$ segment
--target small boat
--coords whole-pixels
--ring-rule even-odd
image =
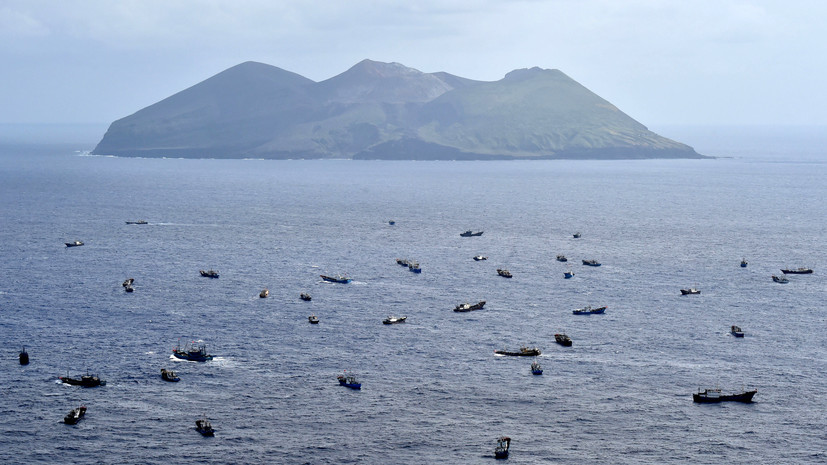
[[[476,261],[480,261],[487,260],[488,256],[478,255],[472,258]]]
[[[71,385],[75,385],[85,387],[93,387],[102,386],[106,385],[106,381],[101,379],[95,375],[85,374],[87,375],[82,375],[80,379],[75,378],[63,377],[58,377],[63,383]]]
[[[511,439],[508,437],[503,436],[503,437],[498,438],[494,453],[496,459],[504,459],[508,458],[509,454],[510,443]]]
[[[215,278],[219,278],[219,272],[211,269],[207,271],[203,270],[200,270],[200,274],[202,277]]]
[[[303,292],[303,293],[300,294],[300,299],[304,301],[311,301],[312,299],[311,295]]]
[[[570,337],[564,334],[556,334],[554,335],[556,343],[569,347],[567,346],[572,346],[572,341]]]
[[[393,220],[389,220],[388,223],[390,225],[395,225],[395,221]]]
[[[772,280],[777,283],[781,283],[784,284],[789,283],[789,279],[782,275],[783,276],[780,276],[772,275]]]
[[[144,225],[148,224],[148,222],[144,220],[139,220],[135,221],[126,221],[126,224],[131,225]]]
[[[260,298],[267,298],[269,295],[269,289],[266,289],[266,288],[262,290],[259,295]]]
[[[483,231],[473,232],[470,230],[468,230],[460,234],[461,237],[472,237],[481,236],[483,233]]]
[[[496,350],[494,352],[495,354],[509,356],[537,356],[541,355],[540,349],[535,347],[531,348],[527,347],[521,347],[518,351]]]
[[[743,267],[747,267],[748,263],[745,258],[742,258],[741,263],[740,261],[740,266]]]
[[[208,419],[205,416],[200,419],[196,420],[195,425],[196,423],[196,430],[204,436],[214,436],[215,432]]]
[[[82,246],[85,244],[81,241],[77,240],[74,241],[65,243],[66,247],[73,247]]]
[[[402,266],[406,267],[409,265],[409,261],[407,259],[403,259],[397,258],[396,261],[396,263]]]
[[[353,280],[342,275],[338,275],[334,277],[324,275],[320,275],[323,280],[327,282],[340,283],[347,284],[345,283],[349,283]]]
[[[564,277],[565,279],[569,279],[573,277],[574,275],[574,274],[571,270],[564,272]]]
[[[744,333],[739,326],[733,325],[732,324],[730,333],[735,337],[742,338],[744,337]]]
[[[361,383],[358,382],[354,376],[350,375],[339,375],[337,378],[341,386],[344,386],[352,389],[359,390],[361,389]]]
[[[543,370],[539,362],[535,361],[531,363],[531,371],[533,375],[541,375],[543,374]]]
[[[582,264],[588,266],[592,266],[597,267],[601,266],[601,263],[596,260],[592,260],[582,260]]]
[[[783,269],[781,270],[783,274],[812,274],[813,270],[809,268],[799,268],[794,270],[792,269]]]
[[[195,342],[191,342],[183,347],[178,346],[173,350],[173,354],[176,358],[190,361],[205,362],[213,359],[213,355],[207,353],[205,344],[196,345]]]
[[[573,234],[573,238],[579,238],[581,237],[581,233],[579,232],[577,232]]]
[[[309,315],[308,318],[309,323],[314,324],[318,324],[319,322],[319,318],[314,315]]]
[[[563,255],[557,255],[556,258],[557,261],[562,262],[566,262],[569,260]]]
[[[507,278],[512,278],[512,275],[508,270],[504,269],[497,269],[497,271],[498,275]]]
[[[176,382],[180,381],[180,379],[173,370],[161,369],[161,376],[163,380],[170,382]]]
[[[70,411],[64,418],[64,424],[74,425],[78,423],[85,415],[87,408],[83,405]]]
[[[383,324],[392,324],[401,323],[405,322],[407,317],[406,316],[400,317],[389,316],[389,317],[383,320]]]
[[[29,363],[29,355],[24,346],[22,350],[19,354],[19,361],[20,365],[28,365]]]
[[[130,285],[129,285],[124,288],[125,292],[130,293],[134,292],[134,288]]]
[[[415,262],[411,262],[408,266],[409,271],[416,273],[421,273],[421,269],[419,263]]]
[[[482,309],[487,301],[480,301],[476,304],[472,304],[468,303],[459,304],[455,307],[454,312],[467,312]]]
[[[687,289],[681,289],[680,291],[682,295],[689,295],[700,294],[700,290],[697,289],[697,288],[691,287]]]
[[[578,309],[573,310],[572,314],[579,315],[600,314],[604,313],[607,308],[607,306],[598,307],[593,309],[590,305],[585,307]]]
[[[131,286],[134,282],[134,278],[127,278],[122,284],[122,286],[126,288],[127,287]]]
[[[693,401],[697,403],[715,403],[729,401],[748,403],[752,402],[752,398],[757,392],[757,390],[738,392],[740,393],[726,394],[722,393],[721,389],[715,388],[717,389],[706,389],[693,394]]]

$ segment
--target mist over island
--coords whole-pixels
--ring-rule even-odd
[[[660,136],[558,70],[534,68],[514,70],[498,81],[477,81],[441,72],[427,74],[400,64],[363,60],[348,70],[320,83],[280,68],[256,62],[244,62],[112,123],[92,153],[130,157],[309,159],[328,158],[420,160],[704,158],[688,145]]]

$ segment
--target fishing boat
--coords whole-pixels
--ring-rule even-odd
[[[512,274],[506,269],[497,269],[497,272],[499,276],[507,278],[512,278]]]
[[[205,362],[213,359],[213,355],[207,353],[205,344],[200,344],[198,345],[194,342],[190,342],[182,348],[180,345],[173,349],[173,354],[176,358],[190,361]]]
[[[200,419],[196,420],[195,425],[196,423],[196,430],[204,436],[214,436],[215,432],[208,419],[205,416]]]
[[[569,260],[563,255],[557,255],[556,258],[557,261],[562,262],[566,262]]]
[[[419,263],[415,262],[408,263],[408,267],[409,271],[416,273],[421,273],[421,269]]]
[[[85,244],[81,241],[77,240],[74,241],[65,243],[66,247],[75,247],[82,246]]]
[[[139,220],[135,221],[126,221],[126,224],[131,225],[144,225],[148,224],[148,222],[144,220]]]
[[[732,324],[730,333],[735,337],[742,338],[744,337],[744,333],[739,326],[733,325]]]
[[[78,380],[78,378],[60,377],[59,378],[63,383],[71,385],[75,385],[85,387],[93,387],[102,386],[106,385],[106,381],[101,379],[95,375],[91,375],[87,373],[86,375],[82,375]]]
[[[573,234],[573,238],[579,238],[581,237],[581,233],[579,232],[577,232]]]
[[[748,263],[745,258],[742,258],[741,263],[740,261],[740,266],[743,267],[747,267]]]
[[[161,369],[161,376],[163,380],[170,382],[176,382],[180,381],[180,379],[173,370]]]
[[[539,362],[536,361],[532,362],[532,363],[530,368],[533,375],[541,375],[543,374],[543,370]]]
[[[488,256],[478,255],[472,258],[476,261],[480,261],[487,260]]]
[[[680,291],[682,295],[689,295],[700,294],[700,290],[697,289],[697,288],[692,287],[685,289],[681,289]]]
[[[319,322],[319,321],[318,317],[314,315],[310,315],[309,317],[308,315],[308,321],[312,324],[318,324]]]
[[[812,274],[813,270],[809,268],[802,268],[804,267],[793,270],[794,269],[781,269],[782,273],[787,274]]]
[[[392,324],[401,323],[405,322],[407,317],[405,316],[401,317],[389,316],[389,317],[383,320],[383,324]]]
[[[504,459],[508,458],[509,454],[510,443],[511,439],[508,437],[503,436],[503,437],[498,438],[494,453],[496,459]]]
[[[83,405],[70,411],[64,418],[64,424],[74,425],[78,423],[85,415],[87,408]]]
[[[564,272],[564,277],[565,279],[569,279],[573,277],[574,275],[574,274],[571,270],[567,270],[569,271]]]
[[[772,275],[772,280],[777,283],[782,283],[784,284],[789,283],[789,279],[782,275],[783,276],[780,276]]]
[[[304,292],[300,294],[300,299],[304,301],[311,301],[312,299],[311,295],[308,293],[304,293]]]
[[[480,301],[476,304],[472,304],[468,303],[458,304],[453,311],[458,312],[467,312],[482,309],[487,301]]]
[[[590,260],[582,260],[582,264],[588,266],[598,267],[601,266],[601,263],[596,260],[592,259]]]
[[[598,307],[593,309],[590,305],[585,307],[573,310],[572,314],[579,315],[600,314],[604,313],[607,308],[607,306]]]
[[[393,220],[389,220],[388,223],[390,225],[395,225],[395,221]]]
[[[29,355],[24,346],[22,350],[19,354],[19,361],[20,365],[28,365],[29,363]]]
[[[219,278],[219,274],[218,271],[210,269],[211,270],[206,271],[204,270],[200,270],[200,274],[202,277],[215,278]]]
[[[468,230],[460,234],[461,237],[472,237],[481,236],[483,233],[483,231],[473,232],[470,230]]]
[[[341,275],[333,276],[320,275],[323,280],[327,282],[340,283],[347,284],[345,283],[349,283],[353,280],[349,278]]]
[[[564,334],[559,333],[554,335],[555,339],[556,342],[561,345],[568,347],[568,346],[572,346],[572,341],[570,337]]]
[[[358,382],[354,376],[350,375],[338,375],[337,378],[341,386],[344,386],[352,389],[359,390],[361,389],[361,383]]]
[[[528,347],[521,347],[518,351],[496,350],[494,352],[495,354],[507,356],[537,356],[541,355],[540,349],[535,347],[530,348]]]
[[[693,401],[697,403],[715,403],[729,401],[748,403],[752,402],[752,398],[757,392],[757,390],[745,391],[729,394],[723,394],[721,389],[716,388],[714,389],[706,389],[693,394]]]
[[[260,298],[267,298],[269,295],[269,289],[266,289],[266,288],[262,290],[259,295]]]

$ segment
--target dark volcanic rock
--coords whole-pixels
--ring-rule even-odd
[[[364,60],[340,75],[318,83],[279,68],[252,62],[242,63],[123,119],[114,122],[92,153],[125,156],[212,158],[338,158],[432,160],[588,158],[592,159],[701,158],[691,147],[659,136],[558,70],[530,69],[515,70],[496,82],[475,81],[443,73],[425,73],[397,64]]]

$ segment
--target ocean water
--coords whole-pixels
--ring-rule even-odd
[[[0,158],[0,344],[4,354],[0,368],[0,463],[375,463],[379,464],[490,463],[497,436],[512,437],[510,463],[824,463],[827,459],[827,338],[824,302],[827,285],[827,154],[822,147],[777,143],[771,147],[729,146],[731,158],[704,160],[484,162],[402,162],[127,159],[89,156],[55,147],[36,150],[6,149]],[[690,394],[707,387],[759,389],[753,404],[698,405]],[[217,358],[207,363],[174,361],[169,355],[178,342],[202,341]],[[523,345],[540,347],[543,376],[530,375],[531,358],[494,356],[494,349],[516,349]],[[90,389],[61,385],[57,376],[87,373],[98,373],[108,385]],[[814,275],[792,276],[786,286],[770,280],[782,267],[813,267]],[[339,387],[335,377],[346,369],[364,383],[361,392]],[[77,426],[62,425],[63,416],[81,403],[89,410]],[[193,428],[202,414],[211,420],[217,436],[203,439]],[[347,273],[354,281],[347,285],[323,283],[318,275]],[[487,300],[483,311],[453,313],[455,304]],[[574,316],[571,309],[608,304],[604,315]],[[419,276],[395,264],[396,257],[419,261],[423,271]],[[160,368],[173,368],[181,377],[179,384],[161,381]],[[575,341],[569,349],[555,344],[554,334],[564,332]],[[20,367],[16,353],[26,345],[32,364]],[[733,323],[742,327],[747,337],[737,340],[727,332]],[[382,325],[383,317],[408,316],[405,324]],[[199,269],[219,269],[220,279],[201,278]],[[125,294],[120,282],[135,277],[135,293]],[[680,296],[680,288],[698,286],[701,295]],[[460,238],[466,229],[484,230],[482,237]],[[602,267],[583,267],[581,259],[598,259]],[[510,269],[513,279],[497,277],[496,268]],[[66,248],[64,242],[84,240],[84,247]],[[312,303],[299,300],[300,292],[312,293]],[[317,326],[306,322],[311,313],[321,318]],[[270,298],[257,297],[262,288],[270,288]],[[713,149],[720,139],[701,140]],[[150,225],[125,225],[142,218]]]

